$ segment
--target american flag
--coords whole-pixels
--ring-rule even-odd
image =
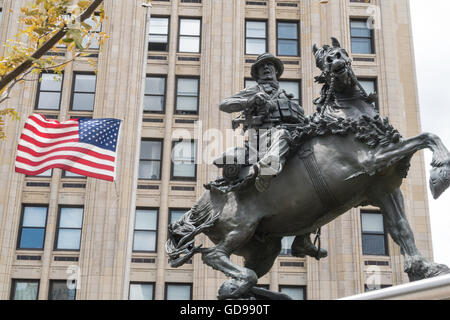
[[[116,160],[117,156],[116,151],[119,135],[121,120],[113,119],[74,119],[62,122],[51,120],[40,114],[33,114],[27,120],[19,142],[15,167],[16,172],[32,176],[40,174],[52,168],[60,168],[81,175],[109,181],[115,181]]]

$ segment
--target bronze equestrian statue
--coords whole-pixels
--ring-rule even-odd
[[[413,233],[406,218],[403,197],[400,187],[407,174],[412,156],[418,151],[427,148],[433,152],[430,186],[435,200],[450,186],[450,153],[437,136],[426,132],[410,139],[403,139],[386,119],[382,119],[372,104],[375,97],[366,93],[354,75],[349,56],[336,39],[332,38],[332,46],[313,47],[317,67],[323,72],[315,80],[323,85],[321,96],[313,102],[317,105],[317,112],[301,119],[298,123],[276,123],[276,130],[288,130],[289,151],[282,172],[270,181],[265,192],[258,191],[254,183],[259,174],[252,172],[254,166],[246,164],[239,167],[239,174],[233,179],[221,179],[208,185],[208,189],[190,210],[178,221],[169,226],[169,239],[165,245],[173,268],[182,265],[196,253],[201,253],[203,262],[231,278],[222,285],[218,295],[218,299],[236,299],[262,297],[280,299],[286,295],[267,292],[254,287],[259,279],[270,270],[281,249],[281,239],[286,236],[296,236],[292,246],[292,256],[312,256],[318,258],[326,256],[326,250],[319,251],[311,242],[309,235],[354,207],[372,205],[380,208],[384,216],[389,234],[400,247],[404,260],[404,270],[412,281],[432,277],[450,272],[447,266],[427,261],[416,247]],[[215,245],[212,249],[194,245],[194,237],[201,233],[206,234]],[[232,253],[245,258],[244,268],[230,260]]]

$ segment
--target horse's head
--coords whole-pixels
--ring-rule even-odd
[[[354,74],[351,65],[351,60],[346,50],[342,48],[339,42],[336,38],[332,38],[332,46],[326,45],[319,49],[316,44],[313,47],[313,51],[315,58],[317,67],[323,72],[319,77],[316,77],[316,81],[320,83],[326,83],[331,86],[333,82],[334,88],[337,92],[344,91],[347,87],[355,85],[354,80]]]
[[[375,102],[376,96],[374,95],[368,95],[358,81],[352,69],[350,57],[346,50],[342,48],[339,42],[336,38],[331,38],[332,42],[332,46],[326,45],[319,49],[316,44],[313,47],[313,51],[317,67],[323,72],[317,77],[315,77],[316,82],[324,84],[322,90],[321,97],[315,100],[315,104],[319,106],[319,110],[323,105],[327,105],[330,103],[338,104],[336,100],[336,95],[344,96],[349,95],[354,95],[356,91],[360,94],[362,99],[369,103]]]

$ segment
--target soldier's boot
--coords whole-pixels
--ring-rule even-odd
[[[279,175],[282,171],[285,163],[287,154],[289,150],[289,145],[286,139],[281,139],[276,141],[272,147],[268,151],[266,155],[256,164],[258,172],[255,181],[255,186],[258,191],[262,193],[267,191],[270,186],[272,179]]]

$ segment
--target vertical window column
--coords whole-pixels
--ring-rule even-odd
[[[296,22],[289,22],[277,21],[277,56],[299,56],[299,24]]]
[[[198,114],[199,96],[199,87],[200,83],[198,78],[177,77],[176,86],[176,105],[175,109],[176,113],[187,114]]]
[[[154,300],[154,283],[130,283],[129,294],[129,300]]]
[[[148,51],[158,51],[167,52],[169,49],[169,43],[168,39],[169,31],[169,17],[152,17],[150,20],[149,41],[148,46]]]
[[[67,250],[76,251],[80,250],[83,216],[84,207],[60,207],[58,221],[58,225],[56,233],[55,250]]]
[[[158,209],[136,209],[133,248],[133,252],[156,252],[157,239]]]
[[[196,141],[186,140],[188,141],[178,141],[174,142],[172,150],[172,175],[171,173],[172,180],[196,180]]]
[[[29,280],[17,279],[13,279],[12,282],[10,300],[38,300],[39,284],[39,280]]]
[[[60,110],[63,78],[63,75],[60,75],[52,73],[42,73],[40,76],[40,81],[39,83],[37,96],[35,109],[40,110]]]
[[[139,166],[139,173],[138,178],[141,180],[161,180],[161,170],[162,148],[163,145],[162,140],[142,140],[141,143],[140,159]]]
[[[379,212],[361,211],[362,235],[362,246],[364,255],[373,255],[384,256],[388,255],[386,243],[386,236],[384,226],[384,222],[383,215]]]
[[[245,33],[246,37],[245,48],[245,54],[254,55],[259,55],[267,51],[267,21],[246,21],[246,29]]]
[[[144,98],[144,113],[164,113],[165,107],[166,85],[166,77],[160,76],[149,76],[149,74],[146,78],[146,84]]]
[[[353,54],[375,54],[374,45],[374,39],[373,30],[370,29],[368,25],[367,19],[363,20],[359,19],[351,19],[350,22],[351,39],[352,51]]]
[[[200,53],[201,43],[201,19],[195,18],[180,18],[179,23],[179,33],[178,50],[179,52],[196,53]]]
[[[17,249],[43,249],[46,230],[46,225],[48,206],[31,206],[25,205],[23,209],[21,225],[19,232],[18,244]]]
[[[72,94],[71,111],[93,111],[95,102],[96,82],[96,75],[94,74],[74,73],[74,81]]]

